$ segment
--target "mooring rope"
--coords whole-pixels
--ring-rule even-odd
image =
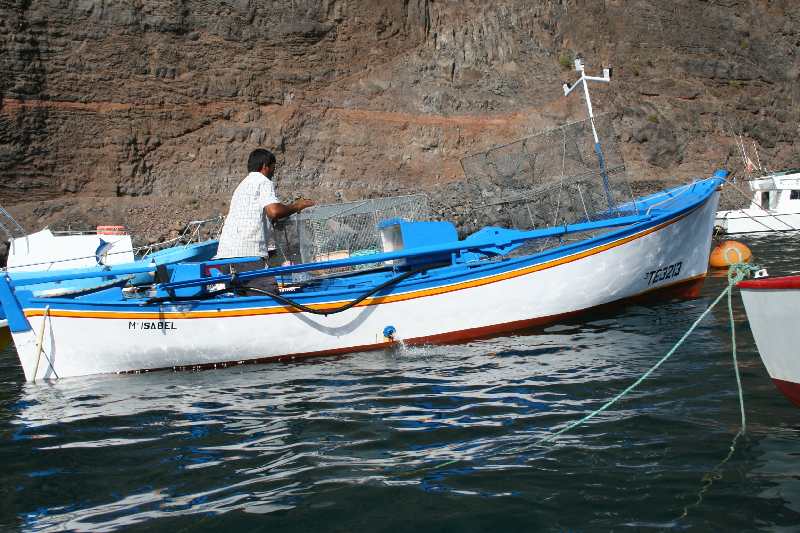
[[[731,335],[732,355],[740,401],[741,419],[741,427],[732,440],[727,454],[724,459],[702,478],[703,484],[694,503],[685,506],[682,515],[676,520],[680,520],[687,517],[690,509],[698,507],[702,504],[704,497],[715,481],[722,478],[722,470],[735,453],[737,441],[746,431],[746,422],[741,381],[738,369],[737,351],[732,302],[732,287],[739,281],[738,277],[743,270],[745,272],[742,278],[751,270],[757,270],[756,266],[743,269],[741,264],[737,264],[740,270],[734,271],[733,265],[729,270],[728,275],[729,285],[727,289],[729,318],[731,326]]]
[[[733,363],[736,379],[740,403],[741,419],[741,426],[740,433],[743,434],[746,430],[746,421],[741,379],[738,367],[737,348],[734,317],[733,318],[732,291],[734,286],[747,277],[750,272],[759,271],[758,267],[745,264],[746,263],[738,263],[729,267],[727,294],[729,319],[731,331],[731,346]]]
[[[637,387],[674,354],[677,350],[718,303],[727,295],[731,330],[733,364],[737,384],[741,414],[741,431],[744,432],[746,425],[743,394],[738,366],[735,338],[735,325],[733,319],[732,301],[731,297],[732,291],[736,284],[743,280],[753,271],[759,270],[758,267],[742,263],[737,263],[730,266],[728,273],[728,285],[695,321],[686,332],[668,352],[654,365],[633,383],[599,408],[580,419],[570,423],[562,429],[539,440],[535,444],[541,444],[551,441],[588,421],[609,408]]]
[[[570,423],[562,429],[535,442],[531,447],[535,447],[549,442],[581,425],[606,410],[632,391],[644,381],[675,353],[701,322],[723,298],[727,295],[731,334],[733,366],[737,385],[741,416],[741,427],[733,441],[728,455],[715,471],[727,462],[735,451],[735,444],[739,437],[745,433],[746,423],[743,393],[736,349],[735,326],[733,317],[732,294],[734,287],[751,273],[761,269],[759,267],[743,263],[736,263],[729,267],[727,278],[728,284],[709,306],[694,322],[685,333],[665,355],[632,384],[597,409],[578,420]],[[439,469],[458,463],[460,459],[455,459],[435,465],[432,469]],[[528,449],[516,450],[517,453],[527,451]]]

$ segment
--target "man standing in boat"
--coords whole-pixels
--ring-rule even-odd
[[[219,240],[216,259],[224,259],[248,257],[261,257],[259,261],[231,264],[231,272],[241,272],[265,268],[268,264],[269,250],[273,222],[285,218],[315,204],[311,200],[301,199],[287,205],[278,200],[272,180],[276,165],[276,159],[273,153],[264,149],[256,149],[249,155],[247,167],[249,173],[235,189]],[[270,290],[275,288],[274,278],[260,278],[246,282],[248,286]]]

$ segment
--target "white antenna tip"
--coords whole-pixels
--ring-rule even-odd
[[[575,70],[580,72],[584,70],[584,65],[583,60],[580,56],[574,60]]]

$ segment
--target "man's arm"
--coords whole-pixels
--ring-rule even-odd
[[[300,199],[290,204],[276,203],[268,204],[264,209],[267,216],[272,222],[285,218],[301,211],[306,208],[314,205],[313,201],[305,199]]]

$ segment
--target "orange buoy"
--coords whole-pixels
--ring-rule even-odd
[[[740,263],[748,263],[752,256],[751,250],[745,245],[737,241],[727,240],[713,248],[710,255],[709,262],[711,267],[716,268],[725,268],[733,264]]]

